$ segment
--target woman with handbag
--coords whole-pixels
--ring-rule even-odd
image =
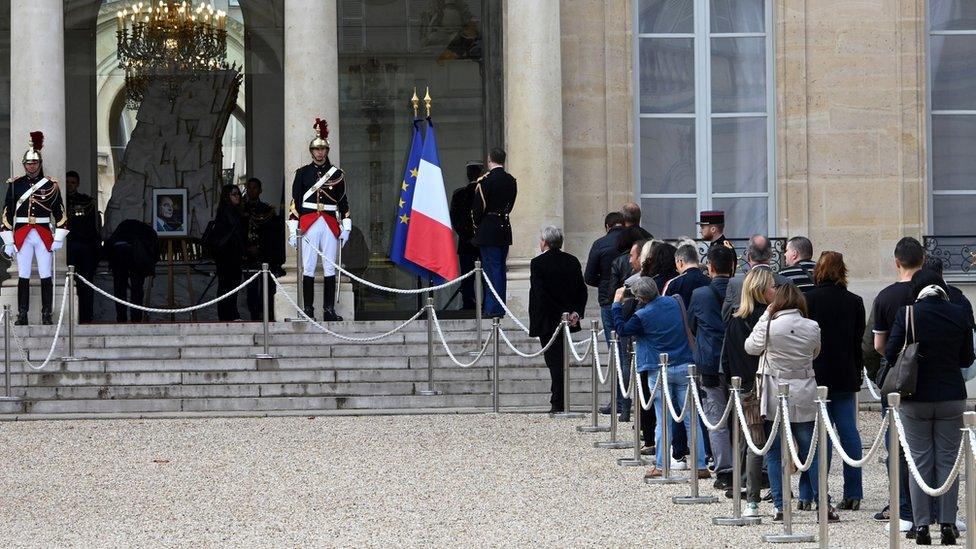
[[[939,486],[945,481],[954,464],[960,442],[967,394],[961,370],[972,364],[974,357],[971,323],[964,308],[950,302],[942,278],[932,270],[922,269],[912,276],[912,294],[916,300],[914,304],[906,306],[896,319],[886,344],[886,358],[893,366],[886,375],[885,387],[896,381],[897,389],[903,396],[901,412],[908,448],[920,474],[930,486]],[[955,544],[958,535],[955,526],[958,503],[958,479],[939,500],[938,517],[932,516],[932,499],[911,479],[909,483],[914,526],[908,537],[914,536],[918,545],[931,544],[930,524],[935,520],[940,524],[942,545]]]
[[[741,395],[743,411],[749,430],[750,436],[754,443],[759,445],[764,444],[767,436],[761,416],[755,381],[759,363],[759,358],[745,352],[745,342],[760,318],[766,310],[768,302],[772,299],[774,281],[771,272],[765,269],[752,269],[746,276],[743,283],[739,306],[727,325],[722,353],[722,370],[728,376],[729,386],[734,375],[741,378]],[[742,514],[747,517],[759,517],[759,504],[761,500],[763,456],[754,454],[746,449],[745,469],[746,473],[746,505]]]
[[[811,443],[817,411],[815,402],[817,385],[812,361],[820,353],[820,329],[816,322],[807,318],[806,302],[802,293],[790,283],[777,288],[768,308],[759,320],[745,343],[746,352],[760,357],[758,391],[762,412],[767,422],[772,422],[780,405],[778,386],[783,383],[789,386],[788,406],[791,432],[797,444],[799,456],[806,457]],[[769,433],[775,439],[766,457],[768,473],[775,507],[774,521],[782,521],[782,492],[792,488],[782,485],[782,467],[790,465],[781,463],[780,444],[785,444],[776,433]],[[818,491],[816,471],[818,466],[816,455],[811,469],[801,474],[799,485],[799,498],[801,503],[816,500]],[[835,511],[829,508],[828,517],[830,521],[840,520]]]
[[[862,337],[866,326],[864,300],[847,289],[847,270],[842,254],[826,250],[821,255],[812,273],[815,286],[805,294],[811,319],[817,322],[821,331],[822,352],[813,362],[817,384],[828,388],[827,410],[831,421],[835,426],[843,450],[855,460],[862,457],[862,442],[856,423],[857,410],[856,395],[861,386],[863,368]],[[843,463],[843,499],[838,509],[858,510],[863,494],[861,469]],[[832,453],[828,452],[828,470]]]

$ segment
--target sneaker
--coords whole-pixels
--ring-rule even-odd
[[[908,532],[913,530],[913,522],[902,519],[899,519],[899,532]]]
[[[652,443],[652,445],[646,445],[642,446],[641,451],[641,455],[647,456],[654,455],[655,455],[655,447]]]
[[[844,498],[837,507],[838,509],[843,510],[859,510],[861,501],[860,499]]]
[[[828,506],[827,515],[828,524],[829,523],[839,522],[840,520],[839,514],[836,512],[836,508]],[[819,520],[819,506],[818,509],[818,522]]]
[[[782,522],[783,520],[783,512],[778,509],[774,507],[773,509],[772,518],[773,522]]]
[[[798,500],[797,505],[797,511],[808,511],[812,510],[813,506],[812,501]]]
[[[599,413],[603,415],[609,415],[610,411],[610,405],[608,404],[599,408]]]
[[[873,515],[873,520],[880,522],[887,522],[890,520],[889,507],[885,506],[882,510],[877,513]]]
[[[688,470],[687,457],[683,457],[679,459],[672,459],[671,468],[674,470]]]
[[[769,490],[762,496],[762,500],[767,502],[771,502],[773,501],[773,497],[772,492],[773,491]]]
[[[967,528],[965,523],[961,520],[957,520],[955,523],[956,528],[960,534],[961,533],[966,532]],[[957,532],[957,537],[959,537],[958,534]]]
[[[742,517],[759,517],[759,504],[752,502],[748,502],[742,512]]]

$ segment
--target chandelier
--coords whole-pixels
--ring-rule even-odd
[[[164,87],[171,103],[179,96],[183,81],[194,79],[206,72],[229,69],[226,59],[226,13],[215,9],[213,4],[202,3],[195,5],[193,0],[173,1],[160,0],[156,3],[135,3],[117,13],[117,36],[119,68],[124,70],[127,106],[134,109],[142,102],[151,83],[159,81]]]

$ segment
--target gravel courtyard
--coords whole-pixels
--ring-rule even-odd
[[[3,501],[0,505],[0,546],[169,546],[587,546],[734,547],[761,545],[760,534],[782,529],[765,518],[761,526],[736,528],[711,526],[711,516],[730,513],[729,499],[714,505],[674,506],[669,499],[687,490],[687,486],[651,487],[642,482],[643,469],[618,467],[613,459],[628,452],[593,449],[591,443],[607,434],[581,435],[574,430],[578,422],[557,421],[540,414],[284,418],[61,421],[31,421],[0,424]],[[842,512],[842,522],[831,526],[832,546],[881,547],[888,544],[883,525],[872,521],[870,515],[882,505],[886,494],[883,465],[872,462],[865,476],[866,499],[860,512]],[[796,531],[815,533],[815,514],[797,512]],[[863,433],[876,428],[876,414],[864,413]],[[840,497],[839,478],[832,493]],[[718,494],[709,484],[702,491]],[[632,433],[627,423],[623,437]]]

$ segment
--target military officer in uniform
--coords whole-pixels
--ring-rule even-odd
[[[90,281],[94,282],[95,271],[99,261],[101,221],[96,202],[93,197],[79,192],[80,178],[78,173],[72,170],[65,174],[65,183],[67,192],[66,201],[69,233],[66,240],[67,264],[74,266],[75,272]],[[75,285],[78,298],[79,323],[90,323],[93,318],[93,299],[94,291],[86,284],[80,282]]]
[[[505,171],[506,152],[500,148],[494,148],[490,151],[487,164],[489,171],[478,180],[472,205],[472,218],[475,228],[475,235],[471,242],[479,248],[484,275],[491,283],[503,301],[506,297],[506,261],[508,250],[512,243],[512,231],[509,216],[513,209],[517,194],[517,183],[515,178]],[[502,306],[486,286],[484,293],[484,317],[501,317],[505,314]]]
[[[262,180],[252,176],[245,185],[246,192],[243,204],[246,230],[245,268],[251,270],[259,270],[262,263],[268,263],[270,271],[277,276],[283,274],[281,266],[285,259],[284,244],[281,238],[283,227],[283,221],[273,206],[260,200],[262,189]],[[263,309],[262,299],[263,287],[262,280],[258,277],[247,287],[247,304],[251,321],[262,321]],[[269,321],[275,321],[274,304],[274,297],[277,285],[269,284],[268,292]]]
[[[718,246],[724,246],[736,251],[733,245],[724,235],[725,215],[724,211],[720,210],[700,211],[700,220],[697,224],[699,225],[702,238],[710,243],[709,249]]]
[[[26,174],[9,182],[2,216],[3,230],[1,235],[7,255],[16,255],[18,270],[18,310],[17,325],[26,325],[29,308],[31,265],[35,257],[41,282],[42,324],[52,325],[53,287],[53,252],[61,248],[68,233],[66,213],[57,181],[44,176],[40,151],[43,145],[43,133],[38,131],[30,133],[30,147],[23,156],[22,161]]]
[[[292,201],[289,221],[290,245],[298,246],[297,233],[299,227],[303,232],[302,247],[303,270],[302,287],[305,313],[314,319],[314,276],[321,252],[324,277],[323,316],[324,321],[339,321],[343,320],[334,310],[337,282],[335,265],[338,249],[348,240],[352,225],[343,172],[329,161],[328,127],[326,120],[316,119],[314,126],[317,135],[309,144],[312,162],[296,170],[292,191]]]

